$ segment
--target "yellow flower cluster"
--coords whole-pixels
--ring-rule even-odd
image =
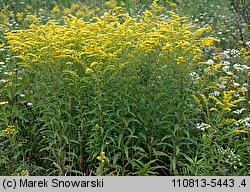
[[[7,128],[1,131],[0,130],[0,134],[7,133],[5,134],[12,135],[15,131],[14,126],[13,125],[9,125]]]
[[[202,38],[200,41],[200,45],[207,47],[212,46],[215,42],[219,42],[219,40],[215,38],[211,37],[204,37],[206,38]]]
[[[100,162],[105,163],[106,159],[105,152],[101,152],[99,156],[97,158]]]
[[[9,22],[9,17],[7,16],[8,14],[8,8],[7,6],[3,6],[2,10],[0,12],[0,23],[1,23],[0,27],[0,31],[3,31],[9,28],[8,26]]]
[[[242,48],[240,51],[241,55],[242,55],[249,59],[250,53],[250,48]]]
[[[4,105],[8,104],[8,101],[2,101],[4,102],[0,102],[0,105]]]
[[[12,174],[12,176],[29,176],[29,171],[27,170],[22,170],[21,173],[17,172],[17,173]]]
[[[61,63],[65,65],[65,68],[70,69],[76,65],[81,66],[82,70],[77,72],[80,73],[94,74],[99,71],[105,71],[119,69],[125,65],[125,63],[129,63],[128,58],[136,58],[141,55],[153,54],[161,60],[158,65],[175,64],[184,64],[188,65],[197,60],[201,56],[202,48],[210,45],[217,40],[211,37],[205,37],[200,39],[199,34],[211,28],[198,29],[198,32],[194,30],[192,25],[186,21],[186,17],[181,17],[173,12],[168,12],[161,14],[164,8],[156,4],[156,0],[152,5],[150,10],[145,11],[141,16],[133,18],[126,14],[122,7],[115,7],[100,18],[98,17],[93,18],[93,22],[86,22],[71,15],[64,17],[64,25],[59,25],[58,22],[51,20],[45,25],[41,25],[36,18],[31,18],[35,21],[28,30],[17,30],[7,33],[8,42],[10,46],[8,46],[12,51],[18,53],[15,57],[22,66],[30,67],[34,64],[47,64]],[[78,9],[76,5],[70,9]],[[59,10],[54,8],[53,13]],[[171,16],[165,17],[166,13]]]
[[[174,7],[174,8],[178,5],[175,3],[171,2],[168,0],[166,0],[166,3],[168,3],[170,7]]]
[[[245,130],[244,130],[237,129],[232,132],[237,133],[248,133],[248,129],[247,131]]]
[[[220,106],[223,111],[229,111],[233,110],[230,108],[237,106],[235,105],[243,100],[240,100],[240,99],[232,101],[233,95],[236,92],[234,91],[224,91],[223,100],[224,101],[221,101],[217,98],[215,96],[211,96],[208,98],[210,98],[216,102],[216,104]],[[217,111],[217,109],[215,108],[211,108],[210,111]]]
[[[60,10],[57,6],[53,8],[52,12],[57,13],[61,12],[60,11]]]
[[[193,95],[192,95],[197,104],[201,110],[202,111],[206,111],[208,107],[209,103],[205,95],[201,94],[197,95],[199,96]],[[201,99],[199,99],[200,96]]]
[[[23,12],[19,12],[17,13],[16,14],[17,20],[20,21],[23,19],[25,13]]]

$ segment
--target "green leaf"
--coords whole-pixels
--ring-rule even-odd
[[[122,136],[124,135],[120,134],[119,133],[118,140],[118,146],[119,150],[121,148]]]
[[[129,157],[128,152],[128,148],[125,144],[124,146],[124,149],[125,155],[128,160]]]
[[[182,154],[193,166],[195,164],[193,160],[194,159],[191,159],[188,155],[184,154]]]

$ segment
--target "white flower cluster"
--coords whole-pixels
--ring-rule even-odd
[[[225,89],[227,86],[226,87],[227,82],[228,81],[224,80],[219,84],[217,84],[215,85],[221,89]]]
[[[209,96],[220,96],[221,93],[219,91],[216,91],[209,93]]]
[[[239,50],[235,49],[231,49],[230,52],[233,57],[237,57],[241,55],[240,54]]]
[[[228,49],[224,51],[221,53],[221,55],[224,59],[228,59],[232,57],[235,58],[240,56],[240,51],[236,49]]]
[[[211,59],[210,59],[206,62],[209,64],[213,65],[214,63],[215,62]]]
[[[240,108],[242,109],[238,109],[234,111],[233,112],[233,113],[238,114],[240,114],[247,109],[243,108]]]
[[[222,67],[222,69],[226,74],[227,75],[232,76],[230,75],[234,75],[234,80],[231,82],[230,82],[233,86],[241,89],[241,91],[246,92],[247,92],[248,88],[248,84],[246,83],[242,84],[238,82],[236,82],[236,79],[239,79],[239,75],[238,77],[236,73],[235,73],[232,71],[244,72],[246,71],[247,72],[250,68],[249,66],[241,64],[232,64],[231,66],[230,62],[224,60],[220,62],[223,64],[225,64],[226,65]],[[219,88],[223,90],[223,89],[227,88],[228,80],[224,79],[225,78],[220,78],[220,81],[215,85]],[[236,51],[228,51],[228,50],[224,52],[225,54],[233,52],[234,53],[238,52]],[[217,95],[213,93],[209,94],[212,96],[216,96]],[[237,98],[237,93],[235,95]],[[249,71],[249,75],[250,77],[250,73]],[[218,93],[217,97],[219,95]],[[212,62],[211,60],[210,62]]]
[[[191,80],[195,83],[193,84],[198,84],[198,83],[197,79],[200,78],[199,74],[195,72],[191,72],[190,74],[189,72],[189,76],[193,79]]]
[[[248,90],[248,84],[246,83],[244,83],[241,88],[241,89],[243,92],[247,92]]]
[[[197,125],[196,123],[196,128],[201,130],[204,131],[204,130],[209,128],[212,127],[208,124],[202,123],[198,123]]]
[[[228,61],[223,60],[223,61],[220,62],[224,64],[226,65],[230,65],[230,62]]]
[[[218,152],[222,155],[223,155],[225,159],[225,163],[229,164],[235,168],[233,169],[237,169],[237,166],[242,166],[242,165],[241,161],[240,156],[235,154],[235,150],[233,149],[227,148],[225,149],[222,147],[218,149]]]
[[[200,76],[195,72],[192,72],[188,74],[192,77],[196,77],[196,78]]]
[[[27,103],[26,105],[29,107],[33,106],[33,103]]]
[[[227,65],[222,68],[224,70],[222,71],[228,72],[230,69],[230,67],[231,66]]]
[[[240,71],[244,71],[250,69],[250,67],[249,67],[246,65],[234,64],[233,67],[235,70]]]
[[[238,126],[245,126],[246,128],[250,128],[250,117],[245,117],[247,118],[241,119],[235,122],[235,125]]]
[[[221,55],[224,59],[229,59],[230,58],[229,54],[230,52],[225,50],[225,51],[222,52]]]

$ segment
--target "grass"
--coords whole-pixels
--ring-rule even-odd
[[[0,90],[0,175],[7,175],[182,175],[249,175],[249,130],[250,126],[249,105],[250,100],[249,83],[249,25],[248,20],[238,20],[238,16],[230,2],[210,1],[204,7],[204,1],[177,0],[168,2],[160,1],[110,1],[27,1],[2,1],[0,19],[0,77],[1,81]]]

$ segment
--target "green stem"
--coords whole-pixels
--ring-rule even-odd
[[[98,80],[97,83],[97,87],[98,91],[97,89],[98,95],[98,102],[99,116],[99,125],[101,128],[103,123],[102,116],[102,111],[101,96],[101,89],[100,80]]]
[[[12,144],[10,140],[10,150],[9,159],[10,163],[9,167],[10,171],[9,169],[9,174],[11,177],[12,173],[12,168],[13,170],[12,166],[13,162],[12,155]]]

